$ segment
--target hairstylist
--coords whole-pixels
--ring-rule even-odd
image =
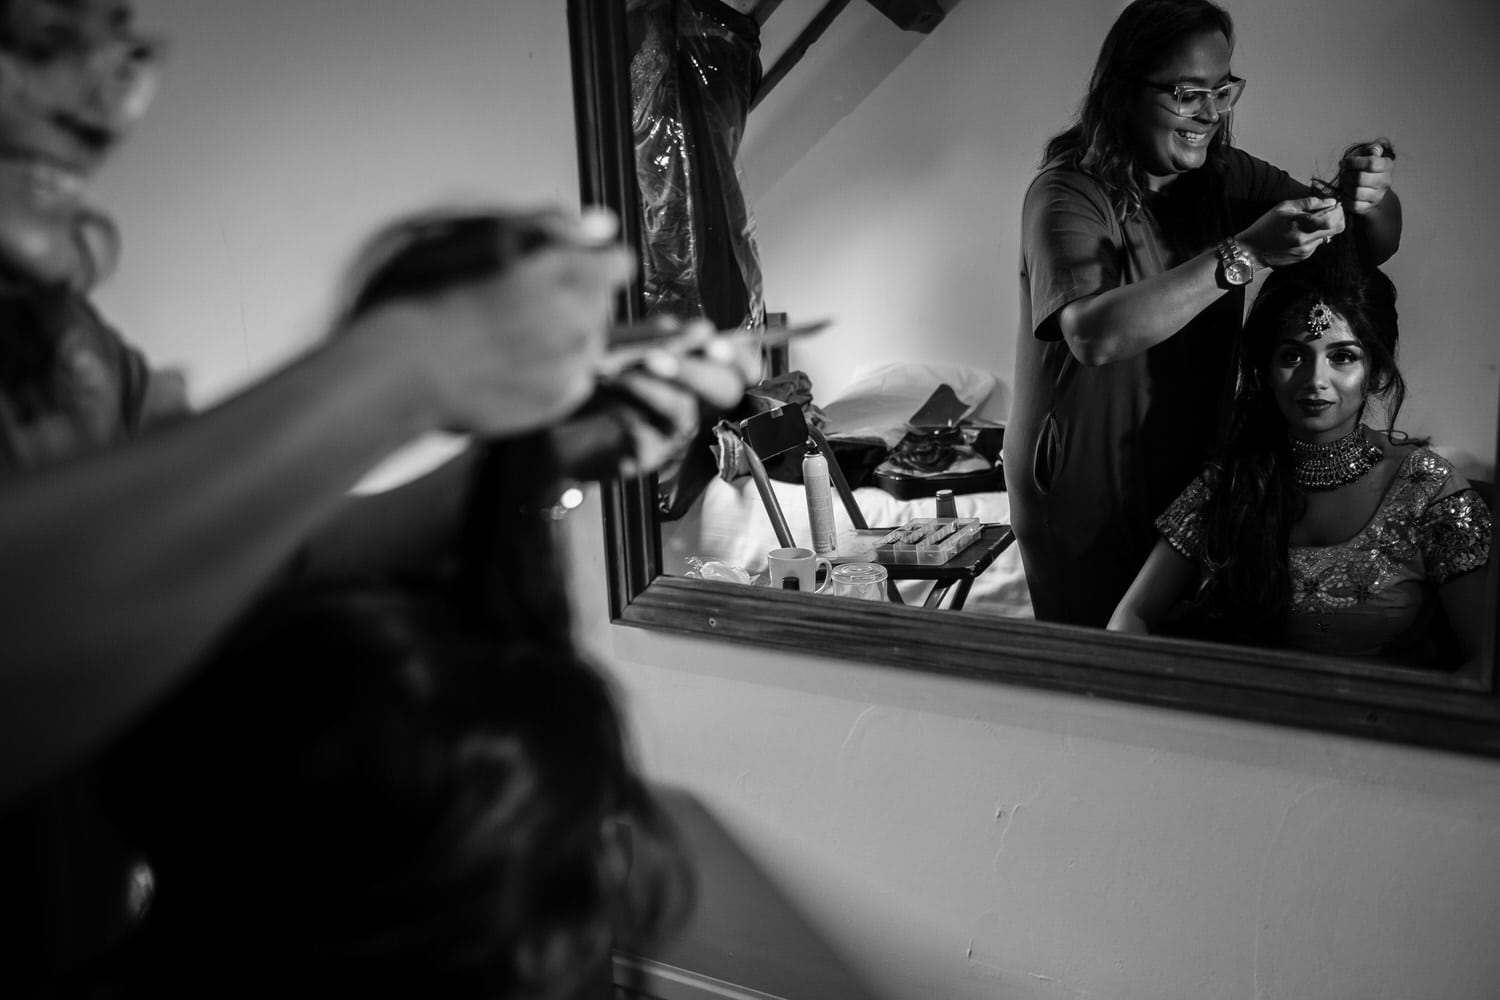
[[[0,429],[0,605],[5,641],[0,676],[0,802],[96,748],[161,692],[304,542],[350,506],[346,491],[383,457],[430,429],[455,429],[483,436],[513,435],[554,425],[593,394],[610,297],[634,267],[607,214],[574,219],[555,212],[516,218],[517,226],[543,234],[540,246],[494,274],[434,293],[391,300],[358,316],[316,349],[221,406],[189,418],[173,388],[92,309],[87,296],[115,246],[109,219],[83,202],[84,188],[145,108],[157,45],[135,28],[128,0],[0,0]],[[700,402],[726,406],[740,399],[753,359],[694,351],[677,358],[670,380],[631,375],[658,424],[636,423],[636,460],[649,468],[697,417]],[[418,508],[393,525],[419,531],[429,511]]]
[[[1384,143],[1362,143],[1341,163],[1339,198],[1318,196],[1283,171],[1231,146],[1231,112],[1247,84],[1232,73],[1233,25],[1228,12],[1208,0],[1136,0],[1121,13],[1103,43],[1077,122],[1051,140],[1023,203],[1022,323],[1015,368],[1016,397],[1006,435],[1004,461],[1013,521],[1038,619],[1103,627],[1155,543],[1154,520],[1190,481],[1209,453],[1231,388],[1233,348],[1244,311],[1244,288],[1256,270],[1299,262],[1348,225],[1376,263],[1390,257],[1399,243],[1402,214],[1391,184],[1392,157]]]

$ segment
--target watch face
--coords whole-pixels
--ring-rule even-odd
[[[1239,259],[1233,259],[1225,263],[1224,270],[1226,279],[1231,283],[1237,285],[1249,284],[1253,275],[1253,268],[1249,263]]]

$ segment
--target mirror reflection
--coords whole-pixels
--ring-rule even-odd
[[[758,247],[762,302],[745,304],[794,321],[829,316],[831,332],[792,344],[787,368],[770,381],[827,436],[867,525],[884,528],[935,515],[937,490],[954,487],[956,514],[995,524],[1021,523],[1022,545],[1001,545],[964,594],[963,613],[1105,624],[1158,538],[1154,522],[1200,469],[1212,433],[1227,416],[1235,366],[1222,336],[1208,355],[1075,367],[1073,391],[1094,375],[1133,364],[1145,370],[1121,403],[1095,378],[1084,395],[1101,405],[1149,407],[1167,393],[1193,401],[1114,425],[1057,421],[1057,373],[1034,356],[1068,340],[1035,337],[1035,324],[1066,321],[1061,305],[1039,318],[1027,265],[1025,198],[1042,166],[1048,142],[1075,122],[1103,41],[1125,6],[951,3],[931,32],[905,31],[878,4],[847,4],[783,77],[784,56],[824,5],[786,0],[758,28],[766,80],[744,118],[739,174],[717,172],[743,195]],[[1251,7],[1233,4],[1235,47],[1169,46],[1173,59],[1139,63],[1172,77],[1173,91],[1135,88],[1128,150],[1162,156],[1166,174],[1206,158],[1231,124],[1234,148],[1287,171],[1289,189],[1262,190],[1235,208],[1232,227],[1195,208],[1188,185],[1143,189],[1153,223],[1169,237],[1156,262],[1108,260],[1113,288],[1130,268],[1167,270],[1198,257],[1207,282],[1228,281],[1213,236],[1246,236],[1252,268],[1267,251],[1254,224],[1316,178],[1337,182],[1347,147],[1381,138],[1399,152],[1394,163],[1358,162],[1356,175],[1386,172],[1404,210],[1400,250],[1381,267],[1398,291],[1401,371],[1408,389],[1396,426],[1469,481],[1493,480],[1497,358],[1481,310],[1483,236],[1495,221],[1462,196],[1498,141],[1488,134],[1454,141],[1461,117],[1446,96],[1495,79],[1493,24],[1471,5],[1451,0],[1420,16],[1395,12],[1371,19],[1343,0],[1313,9],[1280,1]],[[738,465],[677,501],[662,522],[664,570],[674,574],[733,566],[764,580],[767,552],[782,545],[757,479]],[[1343,541],[1369,523],[1411,450],[1384,437],[1390,410],[1376,402],[1361,421],[1388,449],[1378,469],[1352,486],[1357,498],[1327,528],[1316,502],[1301,522],[1313,541]],[[1085,457],[1069,506],[1038,505],[1013,484],[1035,485],[1038,428],[1051,413],[1050,432]],[[1366,264],[1387,253],[1366,231],[1380,225],[1346,199],[1325,217],[1309,202],[1284,233],[1333,256],[1326,234],[1364,245]],[[767,463],[767,479],[798,546],[812,547],[812,519],[800,473],[805,450],[793,447]],[[1171,472],[1139,495],[1117,489],[1131,463]],[[855,532],[836,488],[831,498],[842,548]],[[927,601],[927,581],[897,581],[906,603]],[[1256,267],[1242,301],[1254,302],[1272,271]],[[1027,514],[1056,540],[1055,551],[1027,537]],[[995,441],[1003,439],[1010,490],[995,476]],[[1228,310],[1239,301],[1230,283],[1209,293]],[[928,468],[900,464],[902,442]],[[958,412],[962,430],[933,441]],[[1214,125],[1184,136],[1178,122]],[[932,426],[911,419],[926,407]],[[752,20],[766,11],[739,3]],[[953,607],[952,590],[933,605]]]

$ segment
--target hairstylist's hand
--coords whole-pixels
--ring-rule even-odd
[[[1281,202],[1264,214],[1235,238],[1258,266],[1280,267],[1296,263],[1309,257],[1325,242],[1345,229],[1344,211],[1336,198],[1310,195],[1303,198]]]
[[[1366,215],[1381,203],[1392,186],[1394,152],[1384,140],[1361,144],[1351,149],[1341,162],[1338,185],[1341,199],[1347,211],[1355,215]]]
[[[547,426],[576,409],[594,390],[596,368],[603,354],[610,297],[633,273],[634,257],[613,241],[618,223],[610,212],[592,211],[577,219],[554,213],[526,217],[523,224],[546,234],[541,244],[516,256],[497,276],[426,297],[392,302],[355,321],[349,333],[383,334],[390,349],[402,351],[431,391],[433,412],[427,421],[441,428],[502,437]]]
[[[695,435],[705,417],[733,408],[742,398],[747,387],[760,376],[760,352],[747,340],[719,336],[710,322],[696,319],[683,327],[683,335],[647,355],[643,364],[612,377],[608,383],[615,393],[629,398],[631,405],[623,406],[618,411],[633,441],[632,467],[623,471],[633,473],[655,471],[679,456]]]

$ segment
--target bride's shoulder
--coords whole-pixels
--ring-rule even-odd
[[[1406,439],[1398,433],[1394,440],[1386,432],[1372,432],[1370,436],[1385,452],[1380,464],[1391,470],[1390,475],[1393,481],[1398,480],[1407,486],[1419,487],[1433,498],[1463,489],[1470,485],[1453,463],[1433,449],[1426,439]]]

